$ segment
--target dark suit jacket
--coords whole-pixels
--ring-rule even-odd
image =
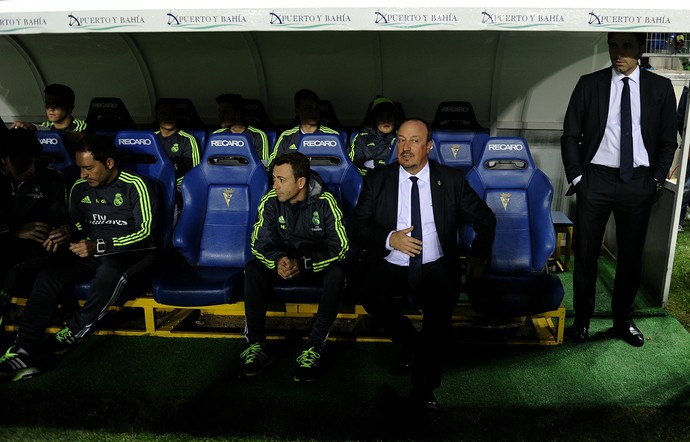
[[[464,223],[473,225],[476,235],[472,245],[471,255],[480,257],[490,264],[496,224],[496,219],[493,212],[471,187],[462,171],[438,164],[429,160],[432,201],[435,224],[445,259],[458,259],[460,252],[458,246],[458,230]],[[385,246],[388,234],[397,228],[399,162],[369,171],[365,177],[362,190],[349,225],[349,232],[351,239],[358,247],[384,256],[389,253]]]
[[[572,94],[563,123],[564,130],[561,140],[561,151],[567,179],[571,183],[577,176],[582,175],[594,156],[604,135],[608,114],[612,67],[582,76],[579,80]],[[674,157],[674,152],[677,147],[676,102],[674,91],[670,80],[641,68],[640,80],[641,131],[650,162],[650,168],[654,178],[660,182],[665,180]]]

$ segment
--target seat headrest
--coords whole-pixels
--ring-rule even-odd
[[[136,131],[125,130],[117,132],[115,136],[115,144],[122,155],[126,156],[131,155],[137,156],[139,159],[132,158],[133,161],[127,161],[127,158],[123,159],[124,162],[149,163],[151,159],[146,159],[146,155],[157,159],[162,159],[167,157],[155,133],[148,131]]]
[[[466,101],[444,101],[438,105],[435,116],[431,124],[431,128],[438,129],[476,130],[487,131],[478,122],[475,115],[472,104]]]
[[[488,136],[485,132],[467,131],[435,130],[432,135],[440,162],[445,165],[463,170],[467,172],[475,165],[486,140]]]
[[[94,130],[117,130],[132,129],[136,127],[135,123],[124,103],[119,97],[94,97],[90,103],[86,121],[87,125]]]
[[[487,140],[475,167],[485,183],[489,183],[492,188],[501,187],[512,188],[525,187],[528,183],[536,168],[527,143],[524,139],[517,137],[492,137]]]
[[[245,98],[244,101],[245,106],[243,115],[246,123],[252,126],[262,129],[272,128],[272,124],[263,104],[261,100]]]
[[[209,135],[199,166],[203,171],[209,183],[217,182],[222,183],[228,182],[227,174],[231,171],[233,175],[232,180],[238,182],[248,183],[257,168],[265,169],[257,155],[251,142],[246,135],[230,133],[218,133]]]
[[[42,147],[41,156],[46,158],[50,165],[58,169],[75,164],[60,133],[55,131],[36,131],[36,136]]]

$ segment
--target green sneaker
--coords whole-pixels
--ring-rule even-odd
[[[40,374],[40,370],[35,365],[33,360],[27,352],[20,348],[14,347],[10,347],[2,357],[0,357],[0,382],[10,382],[24,379],[28,379]]]
[[[319,371],[319,361],[322,355],[313,346],[304,350],[296,360],[297,366],[294,378],[294,382],[312,382],[318,377]]]
[[[255,343],[250,345],[239,355],[243,363],[242,370],[239,375],[239,377],[249,377],[261,374],[274,360],[274,357],[266,350],[267,344],[265,343]]]
[[[69,350],[76,344],[80,341],[71,331],[68,327],[65,327],[62,329],[53,336],[54,340],[52,343],[52,347],[51,349],[53,354],[58,355],[65,353]]]

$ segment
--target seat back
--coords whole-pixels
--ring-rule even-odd
[[[115,143],[121,156],[121,167],[136,172],[148,178],[156,187],[156,197],[159,205],[156,226],[157,241],[160,246],[166,247],[171,243],[176,197],[176,188],[175,169],[155,134],[149,131],[119,131],[115,136]]]
[[[472,104],[466,101],[444,101],[439,104],[431,124],[432,130],[441,129],[483,131],[488,131],[479,124],[475,115]]]
[[[477,162],[486,141],[489,137],[488,133],[481,131],[468,131],[446,130],[434,130],[432,134],[438,159],[442,164],[468,172]]]
[[[120,98],[114,97],[93,97],[90,103],[89,110],[86,119],[87,127],[96,133],[114,138],[118,131],[125,130],[136,130],[136,125],[124,103]]]
[[[207,267],[227,267],[242,268],[251,257],[250,247],[250,235],[257,215],[259,202],[268,189],[268,179],[266,171],[249,140],[245,135],[224,133],[210,135],[199,165],[188,172],[182,182],[181,189],[184,205],[173,236],[173,244],[191,265]]]
[[[492,258],[491,272],[501,274],[520,274],[543,271],[548,259],[553,253],[556,239],[551,217],[551,208],[553,193],[553,187],[548,177],[535,166],[526,141],[522,138],[496,137],[487,140],[477,165],[468,173],[467,178],[473,188],[496,214],[497,225]],[[465,244],[470,244],[473,234],[470,228],[465,228]]]
[[[273,125],[261,100],[245,98],[244,100],[245,106],[243,114],[244,116],[245,123],[265,131],[268,130],[275,130]]]
[[[187,98],[165,98],[174,104],[178,112],[179,121],[178,122],[179,126],[184,130],[191,133],[194,129],[200,129],[204,127],[204,123],[199,115],[193,102]]]
[[[340,203],[346,218],[350,216],[357,202],[362,184],[362,177],[355,165],[350,160],[343,148],[343,141],[339,136],[332,134],[304,134],[301,139],[297,150],[310,158],[311,168],[320,175],[328,189]]]
[[[68,190],[79,176],[79,169],[74,160],[74,152],[70,152],[59,131],[35,131],[36,135],[42,147],[42,151],[38,163],[42,166],[47,166],[59,170],[62,174]]]

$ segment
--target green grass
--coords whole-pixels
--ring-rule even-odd
[[[667,308],[674,317],[690,332],[690,228],[687,230],[678,234],[672,277]]]

